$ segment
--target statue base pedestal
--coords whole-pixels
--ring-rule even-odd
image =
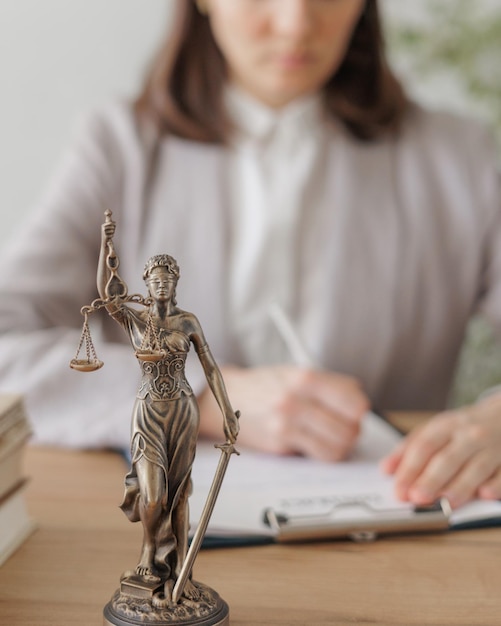
[[[213,589],[201,583],[192,581],[199,595],[197,599],[182,597],[176,605],[170,606],[164,595],[164,584],[158,581],[146,581],[138,576],[130,576],[121,580],[121,585],[103,611],[105,626],[229,626],[229,610],[228,606]]]

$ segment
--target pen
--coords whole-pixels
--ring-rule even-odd
[[[314,361],[308,352],[295,329],[289,317],[278,303],[273,303],[269,309],[269,315],[279,333],[288,349],[294,363],[299,366],[310,368],[318,368],[319,366]],[[383,412],[373,407],[369,412],[389,425],[400,434],[405,434],[398,428],[389,422]]]
[[[275,326],[282,338],[295,364],[299,366],[308,367],[312,368],[317,367],[298,335],[290,319],[281,306],[277,303],[273,303],[269,309],[269,315]]]

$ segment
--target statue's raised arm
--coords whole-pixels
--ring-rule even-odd
[[[123,318],[126,311],[125,303],[138,304],[149,308],[150,300],[138,294],[128,295],[128,289],[126,284],[118,274],[119,260],[113,242],[116,226],[113,220],[111,211],[107,210],[105,214],[105,221],[101,227],[101,242],[97,274],[97,289],[100,297],[88,305],[82,307],[81,312],[84,317],[82,332],[75,356],[70,362],[70,367],[76,370],[87,372],[99,369],[104,364],[97,356],[90,332],[89,321],[90,315],[102,308],[106,308],[109,314],[117,320]],[[86,358],[81,358],[79,353],[84,349]],[[136,348],[142,348],[139,344]]]
[[[107,306],[108,310],[116,308],[117,304],[122,301],[127,297],[127,286],[118,274],[119,260],[114,246],[113,239],[116,228],[116,224],[111,217],[111,211],[107,210],[105,213],[105,221],[102,225],[101,230],[101,243],[97,274],[97,288],[101,298],[106,301],[113,300],[113,304]]]

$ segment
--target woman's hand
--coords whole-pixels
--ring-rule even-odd
[[[306,369],[288,365],[247,369],[231,367],[221,369],[231,403],[240,408],[242,413],[239,442],[243,445],[267,452],[283,455],[288,454],[299,454],[327,461],[337,461],[346,457],[352,449],[359,433],[361,420],[369,407],[369,401],[358,382],[350,377],[329,372]],[[215,437],[220,430],[221,415],[210,391],[206,390],[199,399],[201,414],[201,435]]]
[[[427,504],[442,496],[446,496],[454,509],[475,497],[486,499],[501,499],[501,395],[489,397],[478,404],[442,413],[414,431],[389,455],[381,463],[382,470],[395,476],[395,488],[397,497],[418,504]]]

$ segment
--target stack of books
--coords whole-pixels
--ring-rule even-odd
[[[22,397],[14,394],[0,394],[0,566],[20,546],[32,531],[34,526],[27,512],[24,496],[24,488],[26,481],[23,472],[23,454],[31,432],[24,408]]]

